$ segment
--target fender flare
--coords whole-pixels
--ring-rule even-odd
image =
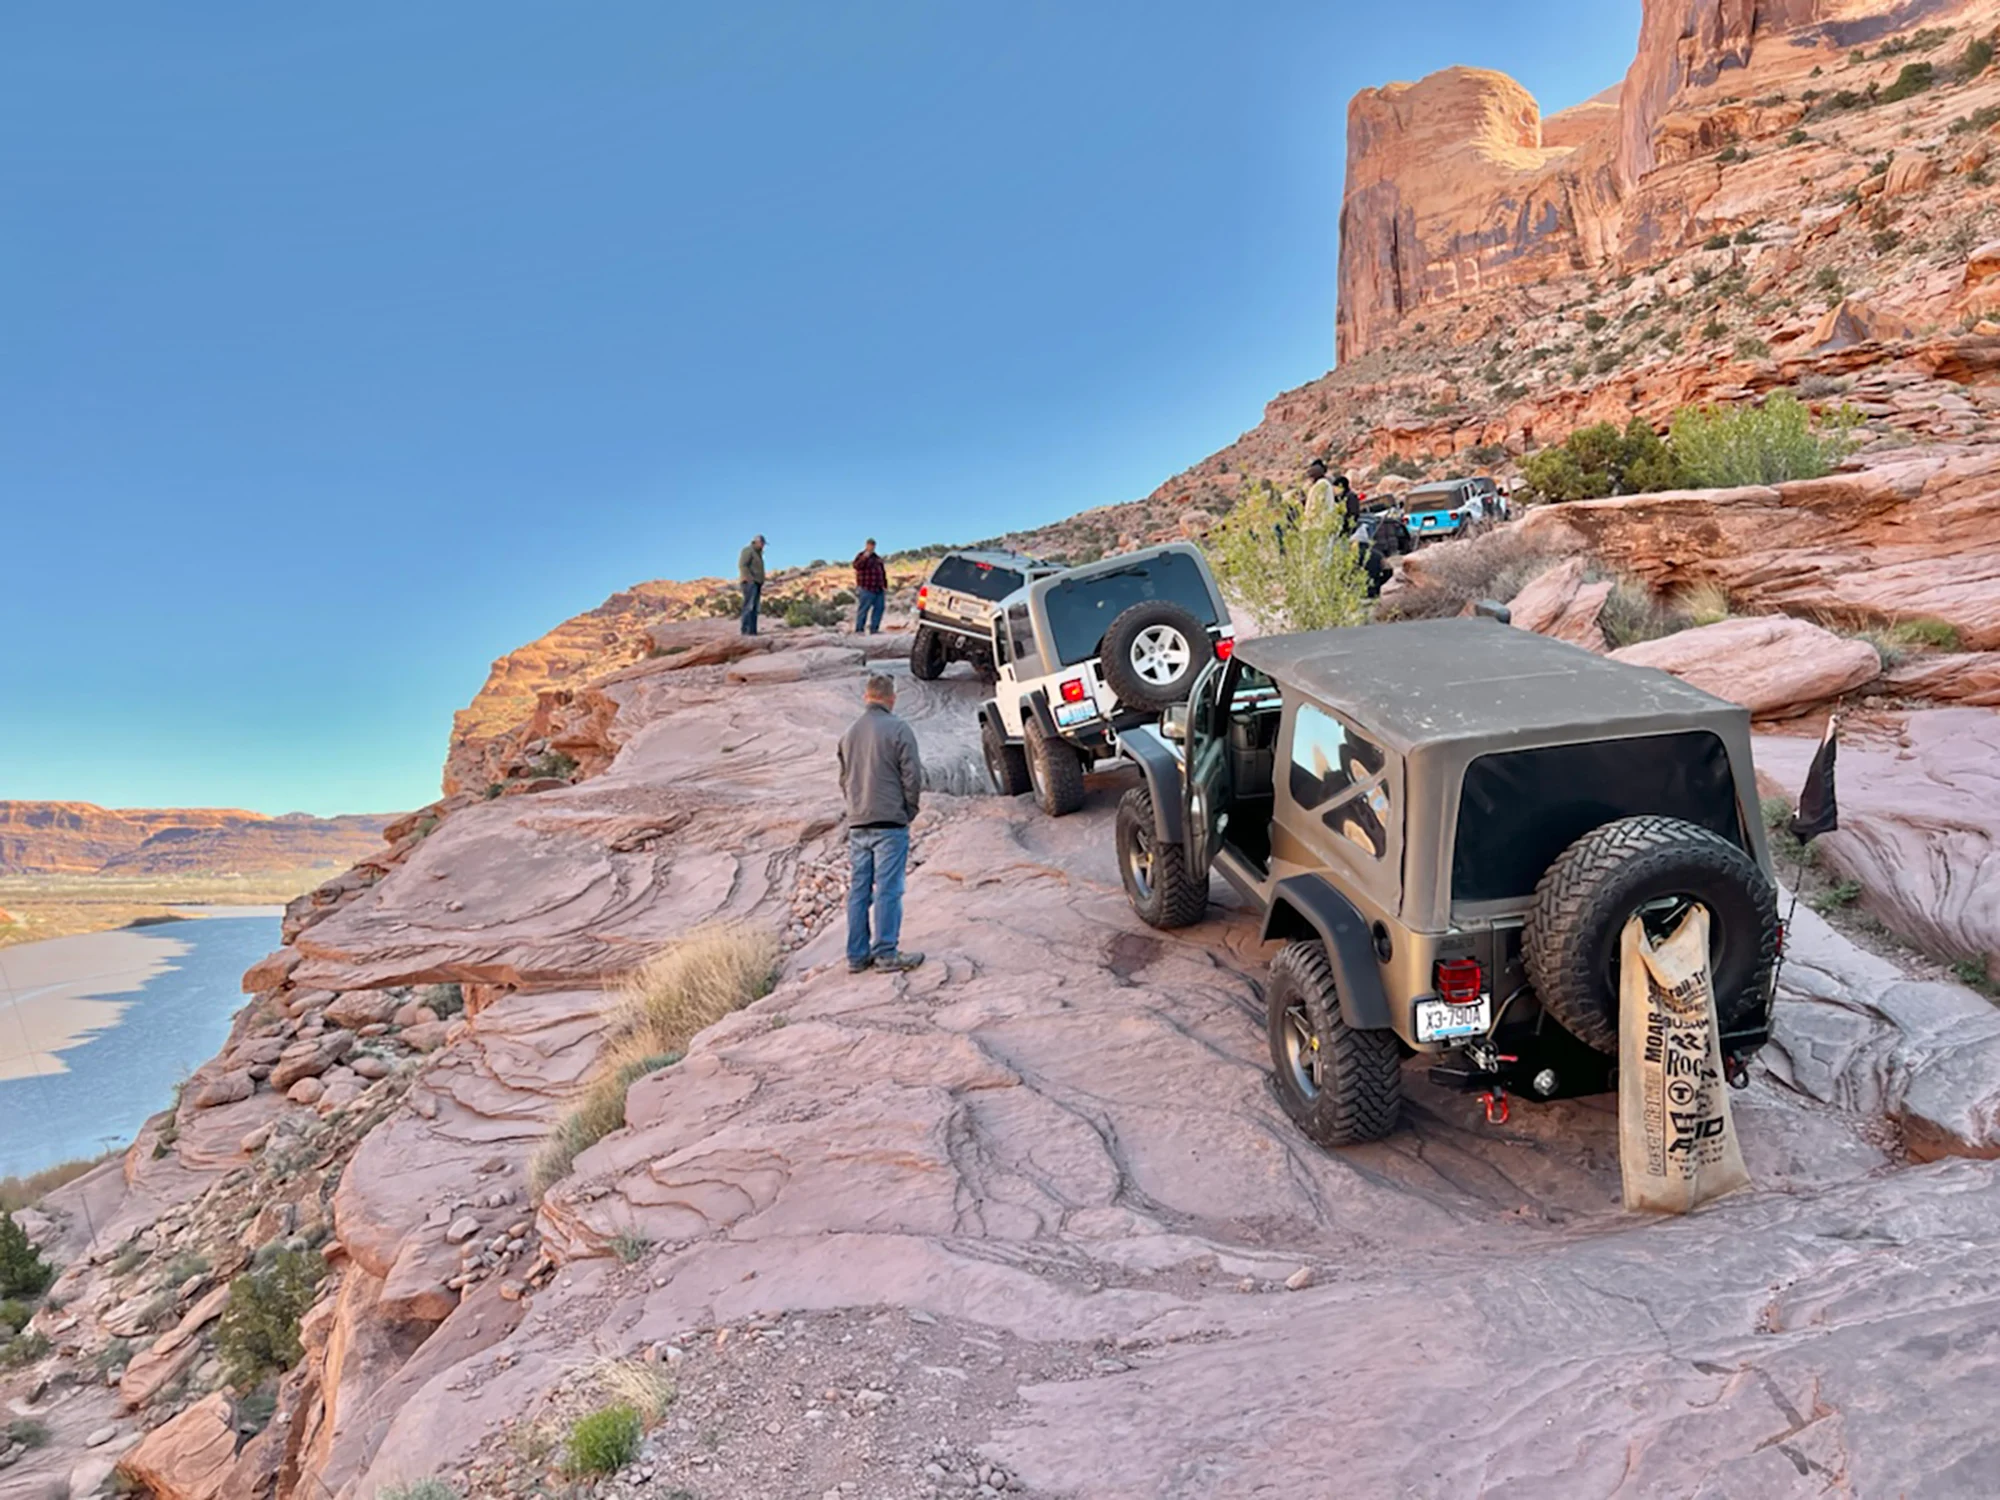
[[[1182,800],[1182,772],[1180,764],[1166,747],[1147,734],[1135,734],[1119,736],[1118,746],[1120,755],[1134,762],[1140,770],[1152,800],[1156,836],[1163,844],[1185,845],[1186,833]]]
[[[1263,941],[1317,939],[1324,944],[1339,994],[1343,1020],[1349,1028],[1363,1030],[1394,1030],[1394,1025],[1367,923],[1353,904],[1320,875],[1300,875],[1281,880],[1274,888],[1263,926]]]
[[[1030,695],[1027,701],[1028,715],[1032,715],[1049,739],[1061,739],[1062,737],[1053,719],[1048,703],[1046,691],[1038,689]]]

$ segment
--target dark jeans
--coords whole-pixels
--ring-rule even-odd
[[[740,621],[741,634],[752,635],[758,634],[758,617],[761,600],[762,583],[744,580],[739,583],[744,597]]]
[[[902,901],[909,844],[908,827],[850,830],[850,878],[847,953],[850,963],[859,963],[873,956],[884,957],[897,952],[902,918]],[[873,909],[872,941],[870,917],[871,904]]]
[[[879,633],[885,604],[885,595],[882,591],[862,590],[857,592],[857,608],[855,620],[855,633]]]

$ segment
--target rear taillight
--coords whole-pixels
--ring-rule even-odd
[[[917,595],[917,604],[919,608],[923,608],[927,600],[928,590],[928,585],[920,586]]]
[[[1215,654],[1218,659],[1226,661],[1232,657],[1234,645],[1233,638],[1225,637],[1218,640],[1215,645]]]
[[[1085,684],[1082,679],[1069,679],[1060,684],[1060,693],[1063,703],[1074,704],[1083,702],[1087,696]]]
[[[1478,960],[1470,958],[1440,959],[1434,968],[1434,985],[1439,998],[1454,1005],[1470,1004],[1478,1001],[1484,991],[1483,970]]]

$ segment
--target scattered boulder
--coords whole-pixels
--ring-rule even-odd
[[[390,1021],[400,1006],[395,996],[374,990],[357,990],[338,994],[326,1007],[324,1013],[329,1020],[341,1026],[358,1030],[363,1027]]]
[[[325,1091],[325,1086],[317,1077],[305,1077],[299,1079],[287,1090],[286,1097],[294,1103],[310,1106],[318,1103]]]
[[[1898,196],[1922,191],[1935,183],[1941,175],[1941,168],[1936,158],[1926,154],[1900,152],[1895,155],[1887,172],[1883,190],[1886,196]]]
[[[1902,695],[1970,706],[2000,707],[2000,651],[1919,656],[1889,669],[1885,679],[1890,691]]]
[[[1874,647],[1866,642],[1843,638],[1817,625],[1783,616],[1766,616],[1728,620],[1612,651],[1612,659],[1662,669],[1714,694],[1744,705],[1758,718],[1794,717],[1866,684],[1880,675],[1882,663]]]
[[[1549,567],[1528,583],[1509,605],[1514,626],[1547,635],[1602,653],[1606,644],[1600,620],[1602,611],[1615,585],[1608,580],[1589,582],[1587,561],[1573,556]]]
[[[275,951],[246,970],[242,978],[241,987],[244,993],[256,994],[277,988],[287,980],[300,961],[301,955],[294,948],[284,947]]]
[[[118,1469],[150,1490],[156,1500],[215,1500],[221,1493],[236,1451],[233,1406],[227,1393],[217,1391],[152,1431],[141,1443],[119,1461]]]
[[[209,1109],[246,1100],[255,1092],[255,1082],[247,1069],[226,1072],[201,1084],[191,1091],[189,1101],[195,1109]]]
[[[301,1080],[316,1077],[345,1058],[351,1050],[355,1040],[352,1032],[337,1030],[288,1046],[270,1075],[271,1087],[284,1092]]]
[[[398,1038],[413,1050],[425,1053],[432,1052],[443,1046],[447,1038],[448,1026],[446,1022],[433,1020],[406,1027]]]
[[[1858,299],[1849,298],[1843,300],[1824,315],[1807,339],[1807,345],[1815,351],[1828,352],[1840,350],[1864,343],[1911,338],[1915,330],[1907,321]]]

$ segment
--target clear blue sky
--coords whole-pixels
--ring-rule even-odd
[[[334,811],[404,808],[434,796],[451,713],[477,689],[491,659],[635,580],[726,572],[749,531],[765,531],[776,564],[850,555],[866,533],[893,547],[985,535],[1139,495],[1256,423],[1264,400],[1331,365],[1345,101],[1358,88],[1460,62],[1504,68],[1558,109],[1621,77],[1637,36],[1638,0],[1409,0],[1393,6],[1336,3],[836,3],[398,3],[313,7],[236,3],[13,7],[0,28],[0,634],[8,689],[0,725],[0,796]]]

